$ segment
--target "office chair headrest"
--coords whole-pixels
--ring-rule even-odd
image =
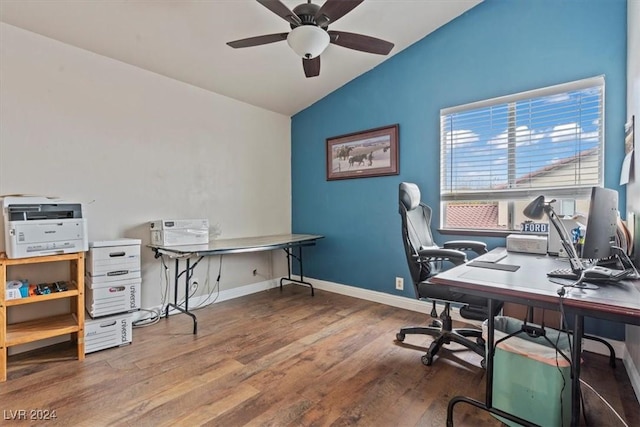
[[[399,189],[399,198],[401,202],[405,207],[407,211],[413,210],[419,206],[421,194],[419,189],[417,185],[413,183],[401,182]]]

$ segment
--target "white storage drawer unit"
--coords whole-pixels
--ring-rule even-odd
[[[137,239],[119,239],[121,240],[91,242],[89,245],[89,252],[86,259],[86,275],[92,279],[93,283],[101,283],[133,279],[141,277],[140,266],[140,250],[141,240]]]
[[[88,254],[86,258],[85,297],[85,307],[89,315],[94,318],[119,313],[125,313],[140,309],[141,294],[140,248],[141,240],[124,238],[119,240],[90,242]]]
[[[118,282],[94,283],[88,276],[85,281],[85,304],[86,310],[91,317],[95,318],[112,314],[135,311],[140,308],[141,300],[141,278],[117,281]]]
[[[87,319],[85,322],[85,354],[108,348],[116,347],[128,344],[132,342],[132,314],[126,313],[98,319]]]

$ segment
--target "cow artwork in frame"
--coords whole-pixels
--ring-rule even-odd
[[[398,161],[398,150],[399,124],[388,126],[326,139],[326,156],[327,180],[334,180],[365,177],[373,177],[399,174]]]

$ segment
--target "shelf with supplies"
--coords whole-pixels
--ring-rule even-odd
[[[7,359],[9,347],[30,343],[46,339],[70,334],[76,348],[78,360],[84,360],[84,315],[85,311],[84,294],[85,252],[76,253],[11,259],[0,253],[0,283],[3,287],[0,291],[0,381],[6,381],[7,375]],[[7,271],[15,266],[24,265],[41,265],[44,269],[47,263],[56,263],[58,262],[69,262],[69,279],[67,283],[67,290],[39,295],[32,295],[21,298],[6,299]],[[61,299],[69,299],[69,313],[48,316],[36,319],[8,324],[8,318],[9,310],[16,310],[25,305]]]
[[[55,292],[43,295],[34,295],[26,297],[6,300],[5,303],[7,307],[18,305],[28,304],[45,301],[57,299],[73,297],[78,295],[78,289],[75,282],[70,282],[66,291],[60,292]]]

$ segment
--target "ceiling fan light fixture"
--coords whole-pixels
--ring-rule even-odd
[[[314,25],[302,25],[293,29],[287,36],[287,41],[292,50],[299,56],[306,59],[311,59],[320,55],[330,43],[330,37],[326,31]]]

